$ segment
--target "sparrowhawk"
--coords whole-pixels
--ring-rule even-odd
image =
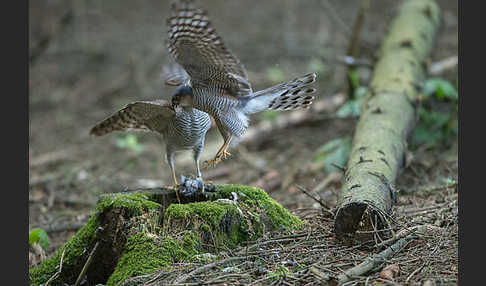
[[[155,100],[153,101],[137,101],[130,103],[125,107],[97,124],[91,129],[90,134],[99,136],[104,135],[113,131],[145,131],[154,132],[162,135],[166,145],[166,157],[172,173],[174,184],[177,185],[177,180],[174,165],[174,153],[177,151],[192,149],[198,178],[202,180],[199,164],[200,156],[204,146],[205,136],[211,125],[211,121],[208,114],[197,109],[178,106],[173,106],[171,102],[164,100]],[[180,89],[179,92],[184,94],[184,89]]]
[[[167,19],[168,29],[168,35],[167,46],[170,53],[189,75],[190,79],[187,84],[179,86],[172,98],[173,105],[189,106],[206,112],[214,117],[216,124],[224,140],[214,159],[207,161],[208,165],[215,165],[231,154],[227,150],[233,137],[241,137],[245,132],[248,126],[248,115],[265,110],[290,110],[300,108],[308,108],[313,102],[315,89],[307,87],[314,82],[317,74],[313,73],[258,91],[253,91],[249,82],[246,69],[224,44],[222,39],[216,32],[209,19],[206,11],[199,8],[195,8],[190,1],[180,1],[179,5],[172,3],[172,15]]]

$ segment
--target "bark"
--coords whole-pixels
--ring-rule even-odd
[[[335,234],[341,238],[353,235],[361,239],[370,239],[369,234],[362,237],[358,233],[376,233],[381,229],[385,235],[389,222],[387,217],[394,202],[394,192],[393,185],[404,163],[404,155],[407,148],[407,138],[416,123],[417,89],[424,77],[424,61],[432,48],[439,23],[439,7],[433,0],[409,0],[402,4],[379,51],[378,59],[370,85],[369,92],[362,106],[361,115],[354,135],[352,148],[344,176],[345,181],[339,195],[334,227]]]

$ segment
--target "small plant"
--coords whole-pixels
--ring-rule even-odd
[[[313,161],[318,162],[323,162],[325,171],[329,173],[340,171],[336,166],[344,166],[348,159],[351,150],[352,142],[351,137],[344,137],[329,141],[318,149],[318,154]]]
[[[124,137],[119,138],[116,142],[117,147],[124,149],[129,149],[134,151],[137,153],[141,153],[139,152],[143,151],[143,147],[138,141],[137,137],[133,134],[128,134]]]
[[[269,278],[273,280],[277,280],[291,273],[291,271],[286,267],[282,265],[278,265],[275,270],[274,272],[270,272],[268,275]]]
[[[282,113],[276,110],[267,110],[263,112],[262,111],[262,116],[263,120],[270,121],[272,121],[276,119],[276,118]]]
[[[47,250],[49,246],[49,239],[47,233],[42,229],[33,229],[29,234],[29,243],[32,245],[36,243],[40,245],[44,250]]]
[[[340,118],[347,118],[351,117],[354,118],[358,118],[360,114],[361,110],[361,106],[368,91],[367,87],[361,86],[357,88],[356,88],[352,99],[349,100],[340,107],[336,112],[336,116]]]
[[[325,72],[326,71],[326,67],[322,60],[321,60],[317,58],[314,58],[310,60],[308,64],[308,70],[316,72],[320,74]]]
[[[359,72],[354,69],[348,69],[348,75],[353,93],[350,99],[341,106],[336,112],[336,116],[340,118],[358,118],[360,114],[362,104],[368,92],[368,88],[360,85],[360,81]]]
[[[447,144],[451,138],[455,138],[458,134],[458,123],[457,119],[458,105],[458,95],[457,91],[451,83],[439,78],[431,78],[426,81],[422,90],[423,98],[423,104],[418,108],[419,122],[414,130],[411,142],[411,148],[414,149],[421,145],[426,145],[430,147]]]
[[[276,67],[271,67],[266,70],[266,72],[267,78],[274,83],[277,83],[285,80],[285,75],[283,71],[280,68]]]
[[[447,81],[440,78],[429,78],[425,83],[422,92],[425,96],[435,96],[437,99],[442,100],[446,99],[454,101],[458,101],[458,94],[454,86]],[[457,87],[457,80],[456,85]]]

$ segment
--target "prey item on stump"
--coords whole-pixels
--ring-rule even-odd
[[[207,12],[201,9],[194,8],[191,1],[180,1],[179,5],[172,5],[172,16],[167,20],[168,28],[168,37],[167,46],[170,53],[186,72],[191,79],[184,86],[180,86],[173,98],[173,103],[193,107],[206,112],[213,116],[224,141],[213,160],[208,161],[208,165],[215,165],[231,155],[227,150],[232,140],[234,142],[244,134],[248,126],[248,115],[265,110],[289,110],[309,107],[313,100],[315,89],[307,87],[315,81],[316,74],[311,73],[263,90],[254,92],[248,80],[246,69],[224,44],[222,38],[217,34],[208,17]]]
[[[182,204],[171,204],[165,209],[162,224],[159,224],[160,202],[167,193],[173,197],[173,193],[158,189],[153,192],[147,190],[125,193],[104,194],[97,203],[96,210],[88,222],[53,255],[29,271],[30,286],[44,284],[51,278],[49,285],[71,285],[80,279],[87,285],[103,284],[108,286],[117,285],[140,285],[150,280],[163,279],[158,270],[171,277],[164,277],[169,281],[177,278],[182,271],[207,255],[233,248],[242,242],[257,239],[268,231],[300,229],[304,223],[291,214],[262,190],[253,187],[233,185],[217,185],[203,193],[212,199],[205,201]],[[134,279],[139,282],[130,284],[129,281]],[[167,281],[161,281],[160,285],[167,284]],[[62,271],[56,275],[62,265]]]
[[[393,184],[403,164],[407,145],[407,137],[415,125],[417,119],[416,115],[417,87],[424,77],[423,63],[432,48],[434,38],[439,25],[439,7],[433,0],[411,0],[403,3],[398,12],[382,45],[371,82],[369,92],[363,104],[360,119],[357,125],[353,140],[352,148],[344,176],[345,182],[339,194],[334,230],[338,237],[343,237],[347,234],[355,234],[357,230],[371,233],[375,230],[383,230],[388,228],[387,217],[393,204],[394,194]],[[369,239],[368,234],[362,239]]]

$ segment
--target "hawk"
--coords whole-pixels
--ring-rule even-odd
[[[208,166],[214,166],[231,155],[227,150],[232,139],[241,137],[245,132],[248,126],[248,115],[265,110],[290,110],[300,108],[308,108],[313,102],[315,89],[307,86],[315,82],[316,74],[311,73],[260,91],[253,91],[249,82],[246,70],[237,57],[227,48],[209,20],[207,11],[194,7],[190,1],[182,1],[178,4],[172,3],[171,16],[167,19],[168,33],[167,48],[175,60],[185,71],[189,79],[183,84],[179,81],[166,83],[172,85],[179,85],[171,99],[174,106],[192,107],[208,113],[214,118],[219,131],[225,141],[213,159],[208,161]]]
[[[173,106],[171,102],[164,100],[156,100],[152,101],[136,101],[130,103],[120,110],[98,123],[91,129],[90,134],[98,136],[104,135],[113,131],[140,131],[153,132],[162,135],[166,145],[166,157],[171,170],[174,186],[178,185],[174,165],[174,153],[183,150],[193,150],[194,158],[197,174],[197,179],[202,181],[202,177],[199,164],[200,160],[200,156],[204,146],[205,136],[211,125],[211,121],[208,114],[197,109],[177,106]],[[180,93],[188,92],[181,88]]]

